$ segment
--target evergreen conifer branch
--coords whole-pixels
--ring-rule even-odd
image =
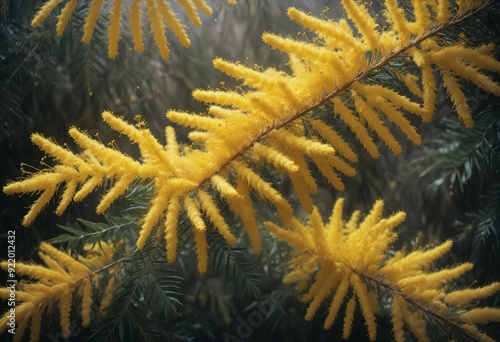
[[[331,328],[346,300],[343,337],[348,339],[352,329],[354,312],[358,306],[367,326],[369,340],[374,341],[377,333],[376,314],[380,311],[378,298],[389,292],[390,313],[395,340],[404,341],[405,325],[419,341],[429,341],[426,325],[444,326],[454,335],[476,341],[494,341],[478,329],[477,325],[500,321],[500,308],[477,307],[477,301],[491,296],[500,291],[500,283],[493,283],[483,287],[458,290],[447,288],[447,284],[472,269],[472,263],[464,263],[439,270],[432,270],[432,263],[451,249],[452,241],[447,241],[438,246],[415,250],[409,253],[403,250],[389,255],[389,246],[398,238],[394,230],[406,217],[401,211],[386,218],[382,218],[383,200],[377,201],[368,215],[359,223],[360,213],[355,211],[345,223],[342,217],[343,199],[336,201],[329,223],[324,224],[317,209],[312,212],[309,225],[305,226],[294,219],[288,228],[282,228],[268,221],[264,224],[278,238],[289,244],[295,251],[289,264],[290,272],[284,278],[284,283],[297,283],[297,290],[304,294],[301,300],[309,304],[305,318],[311,320],[322,303],[331,298],[324,325],[325,330]]]
[[[409,22],[392,0],[386,3],[386,18],[392,25],[382,31],[365,6],[352,0],[344,0],[343,4],[349,19],[336,22],[318,19],[293,8],[287,11],[291,18],[318,35],[318,41],[308,43],[267,33],[263,35],[264,42],[289,54],[291,74],[271,68],[261,71],[219,59],[214,60],[214,65],[226,74],[243,80],[242,91],[194,90],[195,99],[211,104],[207,116],[170,110],[166,115],[171,121],[196,129],[195,139],[202,147],[195,149],[177,143],[174,129],[166,128],[166,146],[161,145],[147,128],[131,125],[106,110],[102,116],[109,125],[138,145],[143,160],[138,161],[89,137],[75,128],[70,129],[70,135],[85,151],[79,156],[34,133],[32,141],[60,164],[20,181],[4,186],[4,193],[42,192],[23,220],[24,225],[28,225],[56,193],[59,185],[66,184],[56,211],[61,214],[72,200],[80,201],[107,179],[115,181],[97,207],[98,214],[106,211],[110,204],[123,194],[134,180],[153,182],[154,190],[149,209],[143,218],[137,245],[141,250],[158,222],[164,222],[168,261],[174,261],[177,246],[176,229],[179,214],[184,211],[192,224],[195,237],[199,272],[207,271],[208,260],[205,223],[210,221],[230,245],[236,241],[213,198],[220,195],[243,223],[254,250],[260,252],[261,242],[250,193],[254,192],[275,206],[283,223],[287,224],[292,216],[292,207],[281,194],[255,172],[249,161],[270,164],[289,177],[300,201],[308,213],[312,212],[311,195],[317,191],[316,181],[310,176],[307,159],[311,159],[335,188],[343,191],[344,185],[338,172],[351,176],[356,172],[345,160],[356,161],[356,156],[346,141],[320,118],[308,118],[310,111],[329,101],[334,104],[334,112],[356,135],[370,155],[376,158],[379,154],[370,131],[375,132],[396,155],[402,149],[388,128],[389,120],[415,143],[420,143],[420,137],[404,115],[407,111],[430,121],[435,106],[436,88],[435,71],[440,71],[449,94],[466,126],[472,125],[472,120],[461,89],[454,79],[459,76],[499,96],[500,88],[484,71],[500,72],[500,63],[491,56],[493,46],[466,47],[462,42],[447,46],[436,36],[443,30],[459,23],[486,9],[490,2],[460,3],[450,12],[442,2],[428,7],[416,0],[412,2],[415,22]],[[418,88],[422,96],[420,103],[400,94],[396,90],[380,84],[371,84],[366,78],[396,58],[409,58],[421,72]],[[304,126],[307,122],[317,130],[306,138]]]
[[[154,39],[158,46],[160,54],[165,60],[169,57],[168,43],[165,36],[167,27],[172,30],[183,46],[190,47],[190,41],[185,27],[171,7],[172,0],[162,0],[158,1],[152,0],[132,0],[128,12],[128,24],[130,28],[135,50],[139,52],[144,52],[143,33],[142,29],[144,12],[146,12],[148,22]],[[126,4],[121,0],[88,0],[88,11],[83,28],[83,34],[82,41],[87,45],[92,38],[95,26],[106,5],[110,4],[108,34],[108,58],[116,58],[118,54],[118,45],[120,38],[122,14],[126,8]],[[198,26],[202,24],[198,12],[208,15],[212,15],[212,10],[204,0],[176,0],[176,2],[189,19],[193,25]],[[69,0],[59,13],[56,29],[57,36],[62,36],[71,16],[77,5],[77,0]],[[63,0],[47,0],[43,6],[39,9],[32,21],[32,26],[37,28]],[[234,4],[236,0],[232,0],[227,3]]]
[[[166,318],[171,317],[172,312],[176,312],[179,308],[182,295],[179,290],[184,279],[174,270],[165,266],[165,258],[162,251],[163,247],[159,244],[150,244],[141,250],[136,249],[128,256],[124,257],[119,286],[116,287],[109,305],[101,313],[102,317],[95,326],[95,330],[90,339],[107,341],[118,339],[123,340],[127,338],[134,340],[144,340],[157,339],[166,340],[165,331],[169,331],[173,328],[157,327],[158,321],[163,323]]]
[[[100,307],[101,314],[109,304],[113,293],[116,279],[119,275],[116,271],[118,266],[130,255],[118,260],[113,260],[117,244],[101,242],[84,246],[85,255],[73,255],[59,250],[45,242],[41,242],[39,256],[46,265],[38,265],[19,262],[15,264],[17,274],[31,278],[33,280],[22,280],[14,284],[17,303],[15,310],[17,328],[14,340],[20,341],[29,323],[30,341],[39,341],[42,316],[45,312],[58,308],[61,329],[64,337],[68,338],[71,332],[70,323],[70,313],[74,297],[81,301],[81,308],[82,326],[89,326],[92,314],[91,306],[94,301],[94,287],[102,281],[106,281]],[[9,318],[9,311],[6,311],[0,319],[0,334],[8,327]],[[11,290],[3,287],[0,291],[0,298],[5,300],[9,298]],[[13,266],[6,261],[1,261],[0,267],[5,270]]]

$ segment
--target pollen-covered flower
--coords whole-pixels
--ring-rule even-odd
[[[317,209],[312,212],[309,225],[305,226],[293,219],[287,230],[267,221],[266,226],[278,238],[288,243],[295,251],[289,265],[291,270],[284,278],[284,283],[297,283],[297,291],[303,293],[301,300],[310,304],[304,318],[310,320],[319,311],[322,303],[328,303],[324,329],[330,329],[340,313],[344,312],[343,338],[349,338],[353,325],[355,309],[359,308],[365,321],[370,341],[375,341],[377,331],[376,314],[382,310],[379,303],[389,301],[395,341],[404,341],[406,326],[419,341],[428,341],[427,324],[439,324],[451,329],[455,334],[476,340],[492,340],[484,333],[479,331],[476,325],[491,322],[500,322],[500,308],[476,308],[474,301],[491,296],[500,291],[500,282],[480,288],[450,291],[446,285],[473,268],[472,263],[465,263],[438,270],[432,268],[433,262],[451,249],[452,241],[447,241],[438,246],[415,250],[408,253],[403,250],[394,254],[390,253],[390,245],[398,238],[394,230],[405,218],[405,212],[398,212],[386,218],[382,218],[383,200],[377,201],[368,215],[360,222],[360,212],[354,212],[348,220],[344,221],[342,216],[343,198],[336,202],[330,220],[324,225]],[[380,300],[388,296],[389,300]]]

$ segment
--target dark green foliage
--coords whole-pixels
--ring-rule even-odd
[[[100,241],[118,241],[122,237],[128,236],[131,240],[134,235],[133,230],[138,228],[135,224],[135,219],[131,217],[122,217],[105,215],[105,222],[93,222],[79,218],[77,221],[81,229],[75,228],[68,226],[58,225],[59,228],[66,232],[50,240],[52,243],[59,244],[63,243],[73,250],[81,250],[85,244],[94,244]]]
[[[260,285],[260,276],[255,269],[255,264],[243,253],[249,249],[241,247],[230,247],[221,236],[215,236],[212,233],[210,236],[209,245],[211,245],[211,255],[208,262],[213,265],[215,275],[223,277],[225,286],[231,281],[237,297],[241,297],[245,293],[257,298],[260,294],[259,283]]]
[[[114,293],[112,303],[105,311],[105,316],[97,321],[91,339],[97,341],[133,340],[150,341],[173,341],[179,338],[185,339],[186,335],[181,328],[165,324],[177,311],[181,305],[182,299],[181,287],[184,279],[175,271],[167,266],[166,260],[162,257],[157,249],[147,247],[143,250],[134,252],[123,264],[119,277],[117,289]]]

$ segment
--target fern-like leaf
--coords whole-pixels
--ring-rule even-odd
[[[253,263],[243,255],[244,248],[231,247],[221,238],[211,236],[212,238],[211,245],[216,247],[212,249],[211,258],[213,261],[214,270],[215,274],[223,273],[224,277],[224,283],[227,284],[228,282],[232,283],[235,289],[235,293],[239,297],[246,293],[247,293],[256,298],[260,295],[260,286],[259,274],[255,271]]]
[[[180,290],[183,279],[174,271],[165,266],[165,258],[159,255],[159,246],[148,246],[142,250],[137,250],[124,262],[122,272],[122,282],[113,295],[113,299],[105,309],[104,314],[90,339],[98,341],[121,340],[127,339],[138,340],[174,340],[177,333],[173,331],[175,327],[164,327],[164,321],[173,315],[180,306],[181,295]]]
[[[124,237],[128,232],[130,236],[135,236],[136,221],[130,217],[121,217],[105,215],[106,222],[94,222],[82,219],[76,219],[82,228],[59,225],[57,226],[65,232],[50,240],[52,244],[66,244],[69,249],[74,250],[79,250],[83,246],[87,244],[94,244],[100,241],[111,241],[115,240],[119,237]]]

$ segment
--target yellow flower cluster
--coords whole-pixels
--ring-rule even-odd
[[[143,12],[146,11],[148,20],[154,39],[158,46],[161,56],[165,59],[169,57],[169,50],[166,37],[166,27],[170,28],[177,37],[183,46],[188,47],[190,43],[185,27],[171,8],[171,0],[132,0],[129,8],[128,19],[135,50],[141,53],[144,49],[142,23]],[[120,36],[122,14],[124,10],[123,0],[108,0],[111,6],[109,13],[108,40],[109,58],[116,58],[118,54],[118,44]],[[208,15],[212,15],[212,10],[204,0],[175,0],[194,26],[198,26],[202,24],[198,11]],[[90,42],[97,22],[106,0],[89,0],[88,12],[85,18],[82,41],[86,44]],[[69,0],[62,9],[58,19],[56,30],[57,36],[62,36],[71,16],[77,5],[77,0]],[[38,27],[63,0],[47,0],[32,20],[32,27]],[[236,4],[234,0],[228,4]]]
[[[85,246],[86,256],[72,256],[55,248],[49,243],[41,242],[39,256],[46,266],[19,262],[15,264],[16,273],[31,279],[8,284],[14,287],[16,303],[15,314],[17,326],[14,341],[20,341],[30,322],[30,341],[39,341],[42,318],[45,311],[57,306],[59,310],[60,323],[63,335],[67,339],[71,333],[71,324],[70,313],[74,295],[81,300],[81,309],[82,325],[86,327],[90,324],[92,312],[91,308],[93,303],[94,291],[100,275],[104,274],[107,282],[100,308],[101,313],[110,304],[115,277],[111,275],[115,264],[111,263],[115,250],[115,245],[103,242]],[[8,309],[0,319],[0,334],[8,327],[10,311]],[[7,300],[11,296],[12,288],[0,288],[0,298]],[[6,261],[1,261],[0,267],[5,270],[12,266]]]
[[[466,263],[439,270],[431,270],[432,263],[451,249],[451,239],[433,248],[415,250],[411,252],[400,251],[394,254],[389,253],[390,245],[398,238],[393,229],[405,219],[405,213],[399,212],[386,218],[382,218],[383,200],[377,201],[368,215],[359,223],[360,211],[355,211],[345,223],[342,216],[343,199],[339,199],[335,204],[330,220],[324,224],[316,208],[310,217],[310,223],[307,227],[294,219],[286,229],[269,222],[264,224],[278,238],[289,244],[295,251],[290,263],[290,271],[284,278],[284,283],[297,283],[297,291],[305,292],[301,300],[310,304],[304,317],[310,321],[326,299],[331,297],[324,325],[325,330],[331,328],[341,308],[345,304],[343,338],[349,338],[353,324],[355,310],[358,306],[366,323],[369,339],[375,342],[377,327],[375,316],[381,309],[379,305],[381,298],[388,292],[395,341],[404,341],[406,326],[419,341],[430,341],[426,332],[426,317],[472,340],[494,341],[485,334],[479,331],[476,325],[491,322],[500,322],[500,308],[474,307],[476,301],[491,296],[500,291],[500,281],[481,288],[461,290],[447,290],[447,284],[472,269],[472,264]]]

